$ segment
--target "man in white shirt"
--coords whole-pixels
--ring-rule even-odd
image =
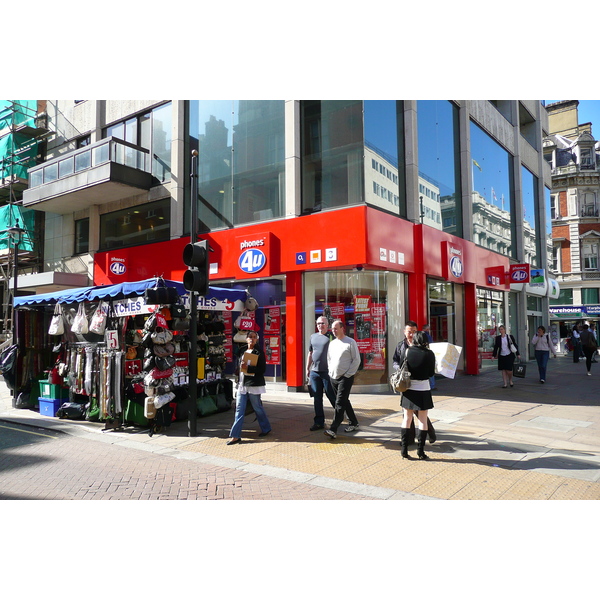
[[[332,323],[332,331],[336,338],[329,343],[327,359],[330,381],[336,396],[334,419],[330,428],[325,430],[325,434],[333,439],[336,437],[338,428],[343,420],[345,412],[351,424],[343,431],[348,432],[358,430],[359,426],[355,413],[349,399],[351,389],[355,375],[361,363],[359,349],[355,340],[345,335],[345,327],[343,321],[337,320]]]

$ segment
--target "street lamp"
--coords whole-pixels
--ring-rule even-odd
[[[13,243],[14,251],[14,280],[13,295],[12,318],[12,322],[13,346],[16,342],[16,330],[15,307],[15,301],[17,293],[18,262],[18,251],[19,245],[26,230],[20,227],[19,226],[19,219],[16,220],[16,225],[7,229],[6,232]]]

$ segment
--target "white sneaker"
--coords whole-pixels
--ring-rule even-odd
[[[359,425],[358,423],[354,425],[351,424],[343,430],[348,433],[351,432],[355,431],[359,429]]]
[[[588,372],[587,375],[590,376],[591,376],[591,372]]]
[[[336,437],[336,433],[331,430],[328,429],[324,431],[324,435],[328,436],[333,439],[337,438]]]

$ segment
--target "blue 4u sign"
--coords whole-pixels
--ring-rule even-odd
[[[249,274],[254,274],[261,270],[266,265],[266,256],[260,249],[254,248],[249,248],[242,253],[239,258],[238,264],[241,270]]]

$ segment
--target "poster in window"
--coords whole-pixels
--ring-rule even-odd
[[[375,352],[380,352],[384,350],[386,346],[386,303],[371,303],[371,330],[372,350]]]
[[[354,301],[355,340],[361,353],[370,352],[372,348],[371,330],[372,326],[371,311],[371,296],[363,296],[355,295]]]
[[[265,307],[264,311],[265,317],[264,326],[264,330],[265,334],[279,334],[281,330],[281,308],[278,306],[272,306],[270,307]]]
[[[281,360],[280,345],[280,339],[281,339],[279,335],[271,335],[265,334],[265,351],[266,363],[274,365],[276,364],[280,364]]]
[[[329,328],[331,328],[331,324],[336,320],[340,320],[345,324],[345,319],[344,304],[335,302],[336,303],[329,303],[325,304],[323,310],[323,315],[328,319]]]

